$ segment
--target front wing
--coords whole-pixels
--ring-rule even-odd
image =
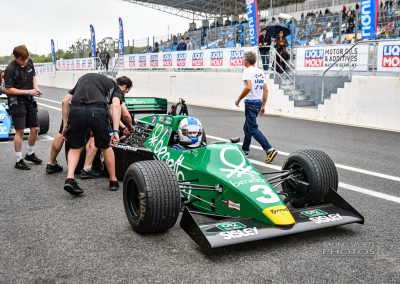
[[[267,225],[251,218],[235,218],[225,219],[218,223],[198,224],[189,210],[185,207],[180,225],[187,234],[202,248],[209,249],[272,238],[285,236],[315,230],[339,226],[352,223],[357,223],[364,224],[364,217],[358,212],[335,191],[331,189],[327,196],[325,204],[317,206],[292,210],[291,211],[296,223],[292,228],[286,228]],[[311,216],[317,212],[323,212],[323,215]],[[308,212],[312,214],[307,216]]]

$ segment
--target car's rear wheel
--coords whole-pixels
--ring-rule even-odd
[[[49,128],[50,119],[49,118],[49,114],[47,110],[42,108],[39,108],[38,111],[37,115],[38,115],[39,130],[39,134],[45,134],[48,132]]]
[[[155,160],[134,163],[126,171],[123,183],[123,198],[125,211],[129,222],[135,231],[142,234],[157,233],[165,231],[174,226],[180,213],[180,193],[177,178],[173,171],[164,162]]]
[[[283,170],[291,170],[294,174],[294,178],[288,180],[282,184],[283,192],[287,194],[290,203],[296,208],[323,204],[326,196],[331,188],[337,192],[338,186],[338,175],[336,167],[331,158],[324,152],[317,150],[303,150],[292,153],[284,163]]]

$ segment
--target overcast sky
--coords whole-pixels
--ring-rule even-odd
[[[89,24],[94,25],[97,41],[107,36],[118,38],[118,16],[123,19],[126,45],[128,40],[144,38],[150,36],[167,35],[169,25],[169,33],[183,32],[189,28],[189,20],[120,0],[0,0],[1,29],[0,36],[0,55],[10,55],[14,46],[25,44],[31,52],[41,54],[50,54],[50,39],[53,38],[57,48],[64,49],[70,46],[77,38],[90,38]]]

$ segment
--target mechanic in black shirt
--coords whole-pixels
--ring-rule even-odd
[[[25,128],[30,128],[30,133],[28,139],[28,148],[25,160],[30,161],[36,164],[41,164],[42,160],[37,157],[34,152],[34,147],[38,133],[38,126],[37,106],[35,98],[41,95],[35,76],[35,69],[32,61],[29,57],[29,52],[25,45],[14,47],[13,54],[15,59],[6,68],[4,77],[5,83],[5,91],[8,96],[9,107],[16,133],[14,137],[14,145],[16,156],[16,161],[15,168],[23,170],[30,170],[31,168],[22,158],[22,143]]]
[[[66,126],[63,133],[71,148],[68,154],[68,175],[63,188],[72,195],[78,195],[84,192],[78,185],[74,178],[74,173],[78,163],[82,149],[85,145],[85,133],[90,129],[93,134],[95,142],[95,146],[102,151],[107,169],[110,177],[110,185],[109,189],[112,191],[118,190],[119,186],[115,173],[115,159],[113,150],[110,148],[110,144],[115,145],[119,143],[119,124],[121,116],[121,105],[124,101],[124,96],[116,82],[104,75],[95,73],[89,73],[82,76],[78,81],[75,87],[69,91],[71,102],[70,109],[67,104],[63,104],[62,110],[63,118],[63,125]],[[110,128],[107,111],[108,107],[112,123],[113,131]]]

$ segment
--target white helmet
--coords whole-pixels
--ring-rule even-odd
[[[187,117],[180,121],[178,131],[179,141],[187,143],[191,142],[191,145],[187,145],[187,147],[191,148],[195,148],[200,146],[202,142],[202,138],[203,130],[201,122],[197,119],[192,117]]]

